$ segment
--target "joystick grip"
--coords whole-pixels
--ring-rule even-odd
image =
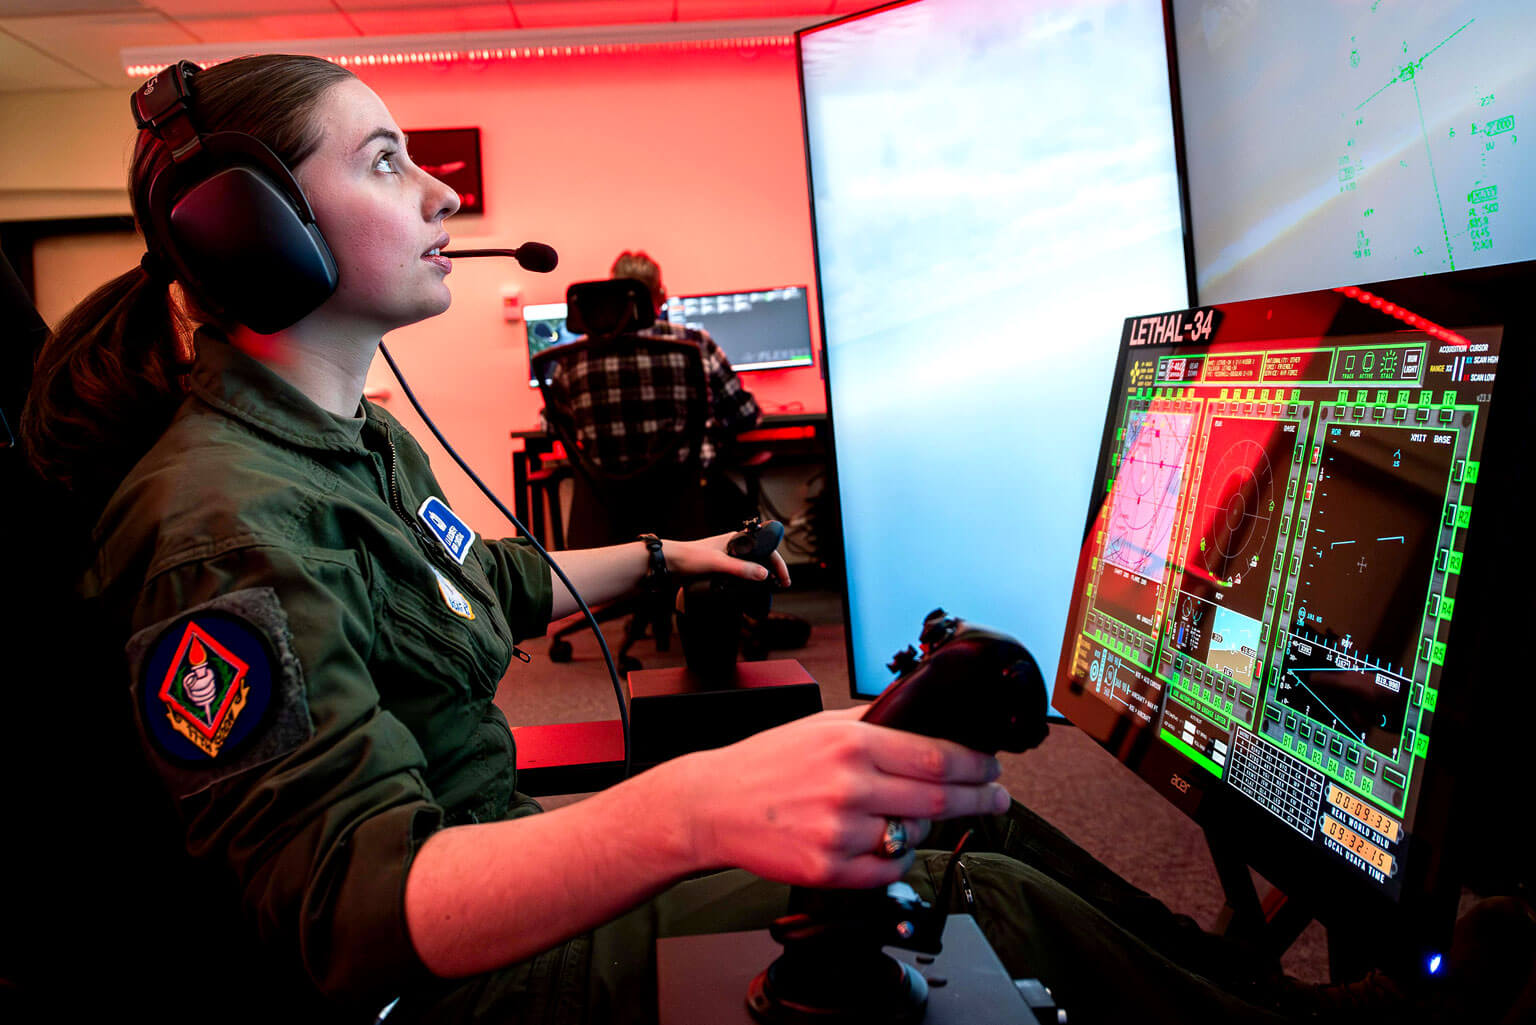
[[[771,569],[771,557],[781,542],[784,534],[783,524],[778,521],[769,521],[746,529],[732,537],[727,543],[727,553],[731,556],[753,562]]]
[[[956,742],[987,754],[1002,750],[1017,753],[1037,746],[1047,736],[1045,684],[1035,660],[1017,640],[983,628],[956,621],[953,630],[866,709],[864,721]]]

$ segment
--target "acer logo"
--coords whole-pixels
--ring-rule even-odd
[[[1191,784],[1175,772],[1170,779],[1170,784],[1182,794],[1187,794]]]

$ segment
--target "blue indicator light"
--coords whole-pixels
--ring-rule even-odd
[[[1442,964],[1442,955],[1437,953],[1430,955],[1428,962],[1428,971],[1431,976],[1437,974]]]

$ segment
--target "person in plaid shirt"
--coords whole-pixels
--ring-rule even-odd
[[[685,417],[684,367],[679,362],[637,353],[631,358],[580,355],[555,362],[548,371],[548,386],[575,415],[577,438],[593,447],[601,465],[620,471],[644,461],[657,433],[675,430]],[[752,394],[743,387],[724,353],[705,330],[674,324],[660,317],[642,336],[692,341],[700,348],[709,396],[705,435],[699,454],[700,468],[708,472],[734,436],[759,424],[762,413]],[[667,298],[658,264],[643,251],[624,251],[611,268],[611,277],[638,279],[646,285],[659,314]],[[671,394],[675,400],[675,416],[661,397]],[[680,450],[679,461],[686,461],[693,453]]]

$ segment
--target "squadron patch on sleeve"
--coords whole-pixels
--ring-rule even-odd
[[[291,648],[286,617],[272,588],[259,588],[224,595],[136,634],[128,643],[127,656],[134,671],[133,690],[140,731],[169,787],[179,796],[187,796],[234,774],[286,754],[313,733],[300,665]]]

